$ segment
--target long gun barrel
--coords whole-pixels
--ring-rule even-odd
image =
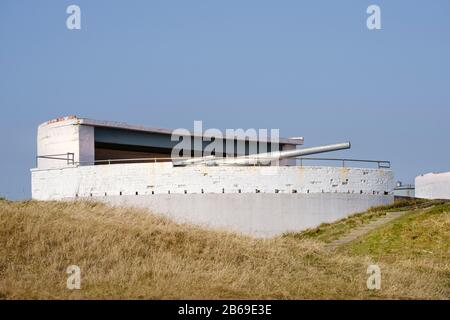
[[[351,148],[351,143],[349,142],[341,143],[300,149],[280,151],[242,156],[234,158],[218,158],[209,156],[200,158],[179,161],[173,164],[176,166],[183,166],[197,164],[202,164],[211,166],[230,165],[248,165],[269,164],[274,161],[308,155],[341,150]]]

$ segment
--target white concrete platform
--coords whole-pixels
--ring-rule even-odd
[[[347,168],[336,167],[278,166],[271,167],[257,166],[225,166],[213,167],[201,166],[173,167],[171,163],[135,163],[71,167],[47,169],[32,169],[32,195],[35,200],[51,200],[93,199],[115,205],[143,207],[154,213],[170,217],[179,222],[187,222],[210,227],[240,232],[249,235],[261,237],[275,236],[290,231],[299,231],[317,226],[322,223],[334,221],[365,210],[370,207],[393,202],[394,175],[390,169]]]

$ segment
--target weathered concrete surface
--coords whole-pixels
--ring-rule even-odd
[[[419,198],[432,199],[450,199],[450,172],[446,172],[442,173],[429,173],[415,177],[415,196]]]
[[[394,183],[393,171],[386,169],[350,168],[332,167],[301,167],[297,166],[265,167],[240,166],[212,167],[203,166],[173,167],[171,163],[137,163],[135,164],[122,164],[70,167],[44,170],[32,169],[32,195],[33,199],[47,200],[77,197],[124,195],[143,195],[177,193],[314,193],[338,193],[384,195],[392,194]]]
[[[94,161],[95,152],[94,127],[81,125],[78,124],[78,120],[70,117],[57,121],[53,121],[43,124],[38,127],[37,142],[37,155],[42,156],[57,155],[61,158],[66,157],[62,154],[73,153],[75,162],[90,163]],[[37,166],[41,169],[67,167],[68,165],[67,161],[53,159],[39,158]]]
[[[393,174],[391,170],[377,169],[322,167],[207,167],[203,166],[173,167],[171,163],[138,163],[72,167],[42,170],[32,169],[32,195],[34,199],[44,200],[71,199],[92,199],[116,205],[133,206],[146,208],[153,212],[168,216],[179,222],[186,222],[240,232],[245,234],[264,237],[277,235],[289,231],[298,231],[317,226],[322,223],[335,221],[357,212],[363,211],[370,207],[393,202]]]
[[[394,196],[328,193],[312,194],[248,194],[160,194],[140,196],[118,196],[96,197],[91,199],[117,206],[130,206],[147,209],[154,213],[168,217],[178,222],[185,222],[217,229],[232,231],[258,237],[270,237],[293,231],[299,231],[318,226],[322,223],[335,221],[346,217],[353,213],[361,212],[373,206],[391,203]]]

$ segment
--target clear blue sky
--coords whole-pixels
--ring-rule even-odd
[[[15,199],[30,197],[30,173],[36,153],[36,129],[38,124],[55,117],[72,114],[83,117],[173,128],[183,127],[192,128],[193,120],[203,120],[206,128],[280,128],[282,136],[304,136],[307,146],[351,140],[353,149],[335,154],[340,156],[391,160],[397,179],[411,183],[415,176],[425,172],[450,170],[450,6],[449,0],[417,1],[344,0],[338,1],[191,0],[107,1],[34,1],[0,0],[0,101],[1,115],[0,138],[0,195]],[[82,13],[82,30],[69,31],[66,27],[66,7],[71,4],[80,5]],[[366,9],[371,3],[381,6],[382,30],[369,31],[366,27]]]

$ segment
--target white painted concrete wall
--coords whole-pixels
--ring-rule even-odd
[[[144,207],[155,213],[171,217],[180,222],[186,222],[236,231],[255,236],[271,236],[290,231],[298,231],[317,226],[322,223],[334,221],[376,205],[386,204],[393,201],[394,176],[391,170],[381,169],[323,167],[207,167],[203,166],[183,167],[172,167],[172,163],[137,163],[135,164],[119,164],[32,170],[32,197],[39,200],[82,199],[86,198],[118,205]]]
[[[78,157],[76,161],[80,162],[80,165],[92,165],[95,160],[95,138],[94,134],[95,128],[90,126],[80,125],[78,127],[79,142]]]
[[[171,163],[138,163],[134,164],[120,164],[74,167],[70,167],[44,170],[38,169],[32,169],[32,194],[33,198],[42,200],[66,198],[111,195],[133,195],[137,194],[142,195],[176,193],[316,193],[342,193],[379,195],[392,194],[394,185],[393,171],[386,169],[375,169],[361,168],[280,166],[267,167],[229,166],[209,167],[205,166],[173,167]]]
[[[415,196],[415,191],[414,187],[400,187],[394,189],[394,196],[403,197],[407,197],[414,198]]]
[[[297,160],[294,158],[286,158],[288,159],[283,159],[279,161],[279,165],[282,166],[295,166]],[[295,145],[281,145],[281,151],[293,150],[297,149]]]
[[[94,127],[81,125],[78,124],[77,119],[68,119],[60,121],[45,123],[38,127],[37,142],[37,156],[43,156],[61,154],[73,153],[75,162],[93,163],[95,155]],[[38,158],[38,168],[45,169],[50,168],[67,167],[67,161],[41,158]]]
[[[419,198],[434,199],[450,199],[450,172],[446,172],[442,173],[429,173],[415,177],[415,196]]]
[[[315,227],[323,223],[335,221],[346,217],[352,213],[361,212],[370,207],[393,202],[393,196],[332,193],[300,194],[277,194],[247,193],[242,194],[160,194],[149,196],[114,196],[91,198],[115,206],[130,206],[148,209],[152,212],[168,217],[178,222],[194,224],[220,230],[231,231],[258,237],[270,237],[280,235],[287,232],[295,232]]]

